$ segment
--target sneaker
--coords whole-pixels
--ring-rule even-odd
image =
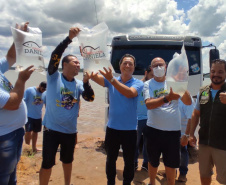
[[[134,170],[135,172],[138,168],[138,163],[136,161],[134,164]]]
[[[186,175],[179,175],[178,180],[180,182],[186,182],[187,180]]]
[[[142,167],[140,168],[143,169],[146,171],[148,171],[148,163],[143,163]]]

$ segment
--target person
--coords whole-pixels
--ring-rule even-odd
[[[84,73],[83,82],[74,78],[80,70],[80,63],[77,57],[73,55],[66,55],[62,60],[62,74],[58,70],[59,62],[64,51],[72,41],[73,38],[77,36],[80,31],[80,29],[76,27],[72,27],[69,31],[69,35],[60,43],[52,53],[48,67],[47,77],[46,104],[46,112],[43,121],[44,128],[43,131],[43,158],[40,173],[39,175],[40,185],[48,184],[51,174],[52,168],[55,164],[55,157],[59,145],[60,147],[60,161],[61,159],[64,173],[64,177],[65,185],[69,185],[71,180],[72,166],[74,150],[76,142],[77,128],[77,120],[79,108],[80,94],[87,101],[94,101],[94,92],[89,83],[90,75],[89,73]]]
[[[212,62],[211,66],[210,73],[211,84],[200,88],[197,98],[195,108],[192,115],[191,124],[190,137],[189,141],[191,145],[195,146],[196,142],[196,138],[194,134],[200,118],[199,141],[199,165],[201,184],[204,185],[211,185],[211,177],[213,173],[213,166],[216,166],[216,180],[221,184],[226,184],[226,123],[226,112],[225,114],[226,106],[226,85],[225,81],[226,77],[226,64],[225,60],[217,59]]]
[[[153,71],[154,77],[148,81],[144,83],[144,88],[143,90],[145,103],[147,107],[148,111],[148,117],[146,131],[146,143],[149,162],[149,170],[150,184],[155,185],[155,179],[157,171],[159,165],[160,155],[163,154],[163,160],[165,167],[167,179],[167,184],[171,185],[175,184],[176,168],[179,168],[180,158],[180,114],[178,106],[178,100],[180,97],[180,95],[176,93],[170,87],[170,92],[167,92],[167,87],[165,79],[166,67],[165,61],[162,58],[158,57],[152,60],[151,64],[151,68]],[[190,94],[186,91],[181,98],[182,102],[187,105],[191,104]]]
[[[137,135],[136,126],[137,128],[137,103],[138,97],[142,90],[143,86],[143,82],[139,80],[132,77],[132,75],[135,69],[136,63],[134,56],[127,54],[120,59],[119,63],[121,74],[118,78],[113,77],[111,68],[104,68],[104,71],[100,70],[98,71],[103,75],[99,75],[96,73],[91,75],[91,79],[100,85],[109,89],[109,97],[110,101],[109,108],[109,119],[107,124],[105,140],[105,144],[107,156],[106,165],[107,185],[115,185],[116,167],[116,162],[121,144],[122,147],[124,163],[125,161],[123,176],[123,185],[130,185],[133,179],[134,175],[134,162],[136,145]]]
[[[0,164],[0,185],[17,184],[16,170],[18,161],[19,162],[22,150],[22,146],[24,133],[24,126],[26,122],[26,106],[23,100],[23,96],[25,87],[25,82],[27,81],[34,70],[33,65],[24,70],[19,73],[18,78],[16,82],[14,88],[12,85],[4,75],[5,72],[16,62],[16,58],[15,45],[13,44],[8,51],[6,57],[0,59],[0,115],[1,119],[0,124]],[[27,31],[28,21],[24,24],[17,28],[23,31]]]
[[[191,120],[192,113],[194,109],[194,102],[192,97],[191,96],[192,104],[190,105],[185,105],[179,98],[179,108],[181,116],[181,137],[180,141],[181,145],[180,152],[181,157],[179,169],[180,175],[179,173],[178,181],[182,182],[186,182],[187,181],[187,177],[186,177],[188,170],[189,155],[187,147],[190,130]]]
[[[30,141],[32,140],[32,152],[35,153],[41,150],[39,149],[37,149],[36,145],[38,136],[38,132],[40,132],[42,127],[42,112],[43,102],[42,95],[44,91],[45,93],[46,87],[46,81],[45,83],[44,81],[40,83],[38,87],[30,87],[25,90],[24,96],[24,100],[27,106],[28,110],[27,117],[28,117],[28,121],[25,125],[25,143],[29,145],[30,145]]]
[[[146,106],[144,102],[143,93],[142,93],[138,96],[137,109],[138,120],[137,133],[137,140],[135,158],[135,162],[134,160],[135,166],[135,170],[139,169],[138,168],[138,161],[140,144],[142,137],[143,134],[143,148],[142,146],[143,161],[141,169],[148,171],[148,160],[146,148],[145,144],[146,142],[145,132],[146,128],[147,116],[147,110]],[[145,71],[145,73],[144,77],[140,80],[144,82],[152,78],[153,76],[153,74],[151,70],[151,66],[149,65]]]

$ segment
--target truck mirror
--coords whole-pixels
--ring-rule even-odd
[[[216,59],[219,59],[220,57],[219,50],[215,48],[216,49],[210,49],[209,54],[209,64],[211,68],[212,61]]]

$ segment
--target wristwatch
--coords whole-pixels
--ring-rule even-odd
[[[112,77],[112,79],[110,81],[112,84],[114,80],[114,77]]]
[[[168,103],[169,102],[166,97],[167,96],[164,96],[163,101],[164,103]]]
[[[183,135],[186,136],[188,139],[189,137],[189,135],[185,134]]]

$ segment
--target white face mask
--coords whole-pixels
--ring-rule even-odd
[[[165,67],[163,66],[160,67],[160,66],[153,68],[154,76],[159,77],[163,77],[165,74]]]

